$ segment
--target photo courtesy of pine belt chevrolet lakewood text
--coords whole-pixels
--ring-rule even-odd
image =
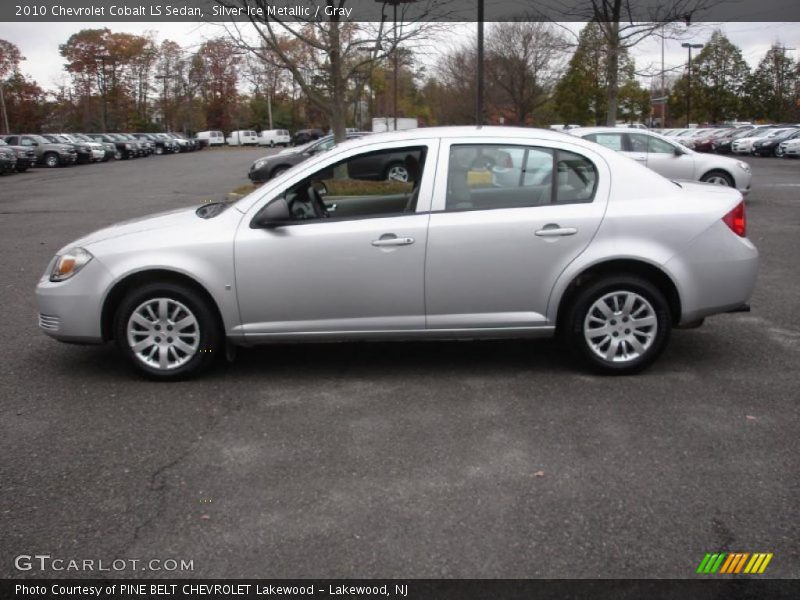
[[[672,181],[617,151],[590,140],[558,132],[523,128],[451,127],[378,134],[346,141],[295,165],[236,202],[206,204],[113,225],[65,245],[50,262],[36,289],[41,330],[64,342],[101,343],[113,340],[133,367],[146,376],[164,381],[199,374],[236,346],[293,341],[400,340],[560,336],[588,367],[607,373],[632,374],[652,363],[664,348],[673,327],[696,327],[712,314],[748,310],[757,275],[759,252],[747,238],[743,192],[722,182]],[[365,163],[384,164],[388,155],[402,157],[405,180],[386,179],[379,169],[364,169]]]

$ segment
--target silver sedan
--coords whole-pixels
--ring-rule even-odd
[[[625,130],[624,128],[600,127],[572,129],[570,134],[596,142],[608,148],[619,152],[672,180],[698,181],[737,188],[744,196],[749,193],[752,175],[749,165],[743,161],[713,154],[696,152],[688,147],[664,136],[651,132]],[[700,133],[705,130],[693,130]]]
[[[606,373],[633,373],[652,363],[666,345],[672,327],[695,327],[710,315],[746,309],[757,278],[758,251],[747,238],[743,197],[735,188],[691,183],[677,184],[603,146],[570,135],[535,129],[457,127],[424,129],[377,135],[350,141],[298,165],[237,202],[183,209],[110,226],[63,246],[49,264],[36,290],[41,330],[65,342],[102,343],[113,340],[129,363],[143,375],[163,381],[202,373],[221,355],[233,356],[235,347],[271,342],[370,339],[433,339],[561,336],[587,366]],[[349,165],[389,153],[403,154],[408,182],[350,178]]]

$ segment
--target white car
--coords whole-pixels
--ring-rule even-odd
[[[740,138],[734,140],[731,146],[731,149],[734,154],[752,154],[753,144],[758,140],[776,136],[787,131],[792,128],[771,128],[757,131],[754,135]]]
[[[776,155],[784,157],[797,158],[800,154],[800,138],[792,138],[794,139],[787,140],[783,142],[779,145],[779,149]]]
[[[288,147],[291,141],[291,137],[289,131],[284,129],[276,129],[272,130],[264,130],[259,133],[258,138],[258,146],[265,146],[274,147],[279,145],[281,146]]]
[[[744,195],[748,194],[751,186],[752,173],[748,163],[739,160],[712,154],[698,153],[670,139],[652,132],[628,130],[623,128],[595,127],[570,130],[570,134],[592,141],[619,152],[672,180],[698,181],[733,187]]]
[[[246,145],[258,145],[258,136],[256,132],[252,130],[238,130],[232,132],[226,139],[226,143],[231,146]]]

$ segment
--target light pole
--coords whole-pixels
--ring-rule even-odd
[[[686,109],[686,127],[688,128],[690,125],[691,91],[692,63],[692,49],[700,49],[705,46],[702,44],[683,43],[682,47],[688,49],[688,63],[687,86]]]
[[[484,0],[478,0],[477,25],[477,76],[476,99],[476,126],[482,126],[484,119]]]
[[[397,17],[397,8],[399,4],[411,4],[419,0],[374,0],[382,4],[390,4],[393,8],[393,30],[394,34],[393,55],[393,111],[394,131],[397,131],[398,94],[398,40]]]

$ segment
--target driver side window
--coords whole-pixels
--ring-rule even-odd
[[[285,196],[292,218],[299,221],[333,218],[339,219],[389,216],[415,212],[426,156],[426,146],[414,146],[362,153],[322,169],[295,185],[286,192]]]

